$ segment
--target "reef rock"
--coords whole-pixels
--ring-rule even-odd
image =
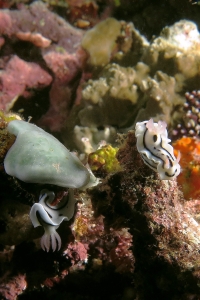
[[[0,205],[1,213],[0,218],[1,226],[0,239],[0,243],[3,245],[17,245],[30,239],[34,239],[34,234],[32,225],[29,216],[30,206],[28,205],[23,204],[18,201],[14,200],[7,201],[3,201],[3,197],[2,197]]]
[[[185,205],[182,193],[179,190],[176,180],[172,181],[159,180],[156,173],[146,166],[139,156],[135,146],[136,142],[134,132],[130,131],[126,136],[120,136],[121,146],[117,154],[120,165],[125,169],[114,174],[109,174],[101,184],[90,192],[95,213],[104,215],[104,222],[108,228],[122,228],[125,224],[130,228],[129,230],[133,237],[133,253],[135,260],[135,270],[133,275],[135,287],[135,295],[140,299],[151,299],[161,297],[167,299],[188,299],[190,295],[200,295],[199,280],[199,271],[198,262],[200,259],[199,249],[200,237],[200,226],[196,218],[199,207],[199,203]]]
[[[74,82],[71,82],[78,77],[81,69],[87,57],[86,53],[82,48],[80,44],[84,32],[73,27],[62,18],[50,11],[44,3],[37,1],[28,6],[23,6],[18,10],[0,10],[0,35],[7,37],[6,42],[2,40],[2,54],[6,56],[10,53],[19,52],[20,58],[27,60],[34,60],[35,63],[42,66],[45,70],[49,70],[49,74],[43,70],[44,74],[50,78],[52,74],[54,78],[50,92],[50,106],[49,110],[42,118],[40,122],[43,126],[47,127],[53,131],[59,131],[64,125],[71,103],[71,96]],[[11,107],[13,100],[11,97],[6,101],[8,107]],[[20,72],[28,81],[29,75],[23,73],[24,68],[21,68]],[[13,87],[14,91],[14,96],[17,95],[18,90]],[[45,84],[50,86],[51,79]],[[27,88],[38,88],[33,85]],[[5,91],[1,97],[6,97]],[[45,98],[48,98],[48,94],[45,94]],[[38,76],[39,79],[41,74],[37,74]]]
[[[5,63],[4,71],[1,71],[0,78],[1,83],[0,87],[1,91],[0,100],[0,109],[7,112],[12,108],[14,104],[20,96],[22,96],[27,99],[31,97],[33,93],[31,89],[41,89],[49,85],[52,80],[52,76],[48,72],[41,68],[38,64],[31,62],[27,62],[19,58],[19,57],[15,55],[10,58],[10,60],[6,63],[2,57],[1,62]]]

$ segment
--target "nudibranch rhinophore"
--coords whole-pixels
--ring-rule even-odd
[[[172,180],[179,175],[180,171],[179,158],[175,158],[173,151],[173,147],[168,143],[172,141],[168,137],[168,133],[166,129],[167,125],[165,122],[161,121],[155,124],[151,118],[149,121],[140,122],[136,123],[135,129],[135,133],[137,140],[137,149],[141,155],[144,162],[146,164],[155,171],[157,171],[161,180]]]
[[[59,226],[63,220],[69,221],[73,217],[75,209],[75,205],[76,201],[74,197],[73,189],[69,189],[68,191],[57,205],[51,205],[55,197],[54,192],[47,190],[42,190],[39,199],[39,203],[35,203],[32,207],[30,213],[30,218],[34,227],[40,226],[44,227],[45,232],[41,239],[41,246],[43,250],[49,251],[51,246],[53,251],[60,249],[61,245],[61,239],[59,235],[56,230]]]

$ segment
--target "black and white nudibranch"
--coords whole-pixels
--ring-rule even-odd
[[[63,221],[68,221],[74,216],[76,200],[75,201],[74,196],[73,189],[69,189],[64,195],[60,202],[56,205],[52,205],[53,199],[54,201],[55,196],[54,192],[47,190],[42,190],[39,199],[39,203],[35,203],[32,207],[30,213],[30,218],[34,227],[43,226],[45,232],[41,239],[41,246],[43,250],[49,251],[51,247],[53,251],[61,249],[61,239],[59,235],[56,230]]]
[[[195,4],[200,5],[200,1],[198,0],[190,0],[189,3],[190,1],[193,6],[194,4],[197,5]]]
[[[140,122],[136,123],[135,133],[137,140],[137,148],[145,164],[155,171],[158,172],[160,179],[165,180],[172,180],[179,175],[180,171],[179,158],[175,158],[173,151],[173,147],[168,143],[172,141],[168,137],[168,133],[166,129],[167,125],[165,122],[161,121],[155,124],[151,118],[149,121]]]

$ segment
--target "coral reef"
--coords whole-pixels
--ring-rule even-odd
[[[2,83],[3,85],[1,89],[4,93],[0,96],[7,101],[4,106],[13,108],[13,98],[23,94],[26,90],[41,90],[42,84],[49,87],[48,90],[44,90],[43,98],[47,99],[50,98],[50,106],[49,110],[42,118],[40,123],[54,131],[58,131],[62,128],[67,116],[71,102],[71,95],[73,88],[74,81],[78,76],[87,56],[84,50],[79,46],[83,35],[82,31],[74,28],[60,17],[48,9],[46,5],[41,2],[37,1],[28,6],[22,6],[20,10],[0,10],[0,35],[7,38],[1,49],[2,58],[1,65],[6,71],[6,63],[10,55],[11,60],[8,64],[9,73],[4,73],[6,77]],[[8,98],[7,94],[6,83],[10,77],[7,76],[14,76],[14,84]],[[16,61],[16,57],[12,58],[12,54],[17,52],[20,57],[20,61]],[[37,119],[39,119],[38,112],[41,104],[39,102],[36,107]],[[16,81],[19,72],[22,72],[21,78],[21,82]],[[9,65],[13,62],[14,66],[10,70]],[[35,61],[35,63],[28,63],[27,60]],[[30,67],[35,68],[35,71],[30,71]],[[25,66],[28,71],[23,73]],[[33,72],[30,77],[29,72]],[[48,86],[52,82],[52,87]],[[22,104],[20,108],[24,109]],[[20,50],[23,46],[23,51]]]
[[[132,26],[128,24],[122,29],[124,25],[121,22],[121,31],[124,31],[125,40],[129,40],[130,44],[127,50],[123,51],[120,42],[123,41],[121,32],[115,45],[115,49],[110,60],[115,61],[108,63],[104,66],[100,66],[92,69],[92,73],[83,74],[79,87],[75,104],[70,114],[66,128],[62,133],[63,139],[65,134],[70,134],[70,140],[75,141],[76,147],[83,146],[77,143],[78,138],[75,136],[81,132],[76,130],[78,125],[85,134],[85,137],[93,141],[95,128],[99,128],[100,131],[105,128],[110,128],[114,127],[121,131],[125,131],[129,128],[134,128],[136,122],[145,120],[153,117],[155,122],[162,118],[171,128],[176,127],[178,118],[180,119],[183,114],[182,109],[185,102],[184,94],[189,89],[198,87],[199,77],[198,67],[200,59],[199,52],[200,40],[199,33],[195,24],[192,21],[182,20],[169,27],[166,27],[161,31],[160,36],[149,42]],[[112,46],[105,42],[109,47],[105,55],[109,56],[112,50]],[[98,31],[103,22],[101,22],[92,29]],[[100,49],[97,43],[93,39],[92,47]],[[93,52],[89,52],[89,61],[93,59],[95,49]],[[104,57],[96,52],[97,56]],[[110,36],[105,34],[105,39]],[[132,39],[129,38],[131,31]],[[130,29],[125,30],[126,26]]]
[[[133,236],[133,252],[135,260],[135,270],[133,275],[135,287],[135,298],[137,294],[138,299],[148,299],[164,297],[166,299],[186,299],[192,295],[198,296],[200,292],[198,284],[199,280],[199,268],[198,270],[199,252],[198,248],[199,242],[199,233],[200,227],[194,216],[197,211],[194,205],[192,206],[193,210],[184,204],[183,198],[176,181],[163,181],[158,179],[156,173],[152,173],[151,169],[146,166],[142,161],[136,149],[134,132],[129,132],[126,138],[122,136],[120,138],[122,145],[117,154],[117,158],[126,170],[107,177],[105,181],[96,188],[91,191],[92,200],[94,208],[97,214],[104,214],[104,222],[107,227],[123,227],[125,223],[130,228],[130,232]]]
[[[200,36],[197,28],[200,24],[200,11],[198,5],[192,5],[194,1],[184,0],[149,1],[105,0],[88,1],[48,0],[41,1],[13,0],[9,2],[0,1],[0,108],[0,173],[0,298],[5,299],[124,299],[199,299],[200,292],[199,271],[200,202],[199,197],[199,94]],[[64,144],[71,151],[69,156],[84,168],[83,172],[90,180],[89,184],[75,184],[73,190],[67,190],[70,178],[76,183],[81,180],[79,174],[74,175],[67,162],[62,175],[64,186],[59,186],[59,181],[40,180],[33,183],[25,182],[30,174],[23,167],[29,153],[35,168],[40,162],[41,178],[47,173],[51,179],[59,169],[57,163],[51,171],[51,159],[47,158],[45,169],[42,163],[48,142],[63,165],[68,152],[62,157],[59,153]],[[181,153],[181,174],[172,180],[160,180],[159,174],[150,169],[143,160],[150,150],[153,169],[157,169],[158,160],[152,160],[152,155],[164,154],[161,166],[166,173],[169,165],[178,165],[177,152]],[[21,167],[17,167],[19,173],[26,173],[26,178],[18,178],[16,173],[7,174],[3,164],[5,157],[18,144],[20,151],[15,151],[15,167],[20,158],[23,162]],[[145,131],[153,128],[154,137],[148,135],[148,145],[141,157],[133,129],[137,123],[143,126]],[[11,134],[8,130],[13,122],[24,123],[24,119],[35,123],[46,130],[35,131],[42,133],[40,137],[28,127],[25,131],[16,129]],[[165,144],[160,141],[164,134],[163,127],[169,127],[169,137],[174,139],[175,157],[166,137]],[[95,178],[90,170],[83,167],[88,163],[99,179]],[[19,138],[23,134],[28,142],[20,143]],[[146,127],[144,120],[151,120]],[[37,151],[33,150],[37,141]],[[68,198],[67,193],[74,196]],[[47,132],[54,133],[54,137]]]
[[[148,77],[149,67],[139,62],[136,67],[136,71],[130,67],[122,67],[114,63],[112,64],[108,64],[98,75],[99,79],[89,80],[82,85],[82,99],[80,103],[73,107],[67,123],[66,128],[62,133],[63,140],[66,140],[65,135],[68,134],[73,137],[69,138],[76,143],[76,147],[80,147],[85,150],[81,144],[80,146],[80,135],[89,139],[93,147],[96,148],[101,139],[113,144],[116,136],[116,128],[125,128],[131,125],[138,112],[145,103],[146,100],[141,99],[138,101],[142,94],[138,90],[137,84],[141,83],[143,79]]]
[[[140,121],[153,117],[157,121],[159,114],[172,128],[176,122],[177,115],[181,115],[181,107],[185,101],[183,95],[189,87],[196,88],[198,83],[199,35],[196,25],[190,21],[183,20],[163,29],[158,37],[149,42],[132,24],[110,18],[99,23],[85,33],[81,30],[74,28],[40,2],[35,2],[29,6],[24,6],[19,10],[1,11],[1,32],[3,40],[2,53],[9,51],[13,53],[18,44],[23,43],[36,53],[35,60],[42,67],[44,72],[51,71],[45,75],[54,77],[50,88],[50,82],[46,82],[43,97],[47,100],[49,91],[50,106],[47,112],[43,115],[38,124],[52,131],[59,131],[65,127],[61,137],[65,139],[64,135],[68,135],[72,147],[77,147],[75,126],[83,127],[82,132],[89,128],[88,135],[92,136],[97,126],[101,132],[105,127],[125,128],[134,126],[136,121]],[[34,100],[34,94],[29,94],[30,86],[27,87],[25,96],[23,90],[18,102],[15,94],[11,96],[15,99],[10,99],[8,105],[24,110],[26,116],[26,108],[20,107],[18,103],[27,95]],[[31,59],[30,53],[25,50],[19,59]],[[41,88],[36,85],[34,89],[42,94]],[[6,68],[5,57],[2,61],[3,68]],[[17,39],[16,45],[11,43],[14,38]],[[114,26],[106,26],[109,21]],[[20,24],[23,15],[24,24]],[[112,29],[109,34],[107,27]],[[88,64],[85,69],[86,59]],[[103,30],[100,28],[105,28],[105,35]],[[38,102],[37,106],[43,105]],[[101,140],[97,140],[96,145]],[[75,104],[72,108],[73,101]]]
[[[141,299],[150,299],[158,297],[164,297],[172,299],[180,299],[194,295],[199,295],[199,273],[198,269],[199,253],[199,242],[200,226],[197,221],[198,213],[198,203],[191,203],[191,205],[185,205],[182,194],[179,189],[176,181],[162,181],[149,167],[144,164],[136,147],[135,133],[131,131],[126,135],[118,135],[119,149],[113,157],[113,161],[120,163],[121,169],[111,173],[103,174],[102,182],[86,192],[76,192],[75,197],[78,202],[76,217],[67,224],[62,224],[58,230],[62,240],[62,246],[60,252],[56,253],[49,252],[49,256],[43,256],[37,239],[31,241],[31,234],[28,242],[17,245],[10,262],[10,275],[4,282],[11,284],[10,278],[26,273],[26,289],[22,292],[26,297],[31,296],[33,285],[39,296],[52,296],[58,291],[67,297],[71,297],[73,293],[69,286],[75,281],[82,285],[87,286],[92,284],[96,287],[85,293],[91,300],[99,286],[95,279],[97,273],[100,284],[104,282],[102,278],[115,278],[115,289],[109,280],[109,288],[106,287],[108,295],[114,295],[122,298],[126,293],[126,289],[130,289],[131,297],[137,297]],[[102,299],[105,290],[103,289],[97,299]],[[121,281],[120,288],[116,289],[116,283]],[[43,290],[38,290],[41,284],[45,286]],[[31,261],[37,261],[37,265],[32,265]],[[19,260],[23,253],[23,261]],[[21,204],[17,205],[21,211]],[[84,282],[83,277],[88,279]],[[134,281],[134,286],[130,283]],[[75,292],[79,295],[79,291]]]

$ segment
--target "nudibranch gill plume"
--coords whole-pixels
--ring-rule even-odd
[[[154,123],[152,119],[148,121],[140,122],[136,123],[135,133],[137,140],[137,148],[145,164],[146,164],[155,171],[157,171],[161,180],[172,180],[179,175],[180,171],[180,167],[179,162],[180,157],[175,158],[173,151],[173,147],[168,143],[172,140],[168,139],[167,124],[162,121],[157,122],[159,123]]]

